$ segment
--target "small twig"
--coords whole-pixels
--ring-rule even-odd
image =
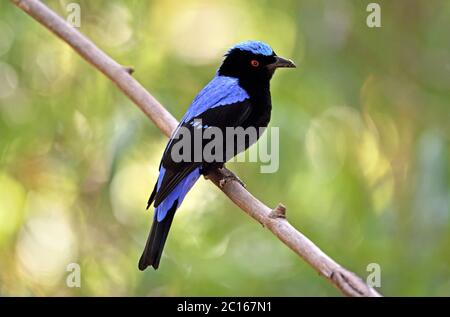
[[[378,292],[366,284],[354,274],[344,269],[321,250],[310,240],[304,235],[293,227],[284,217],[285,208],[281,204],[273,211],[257,199],[237,182],[228,182],[226,186],[220,186],[220,182],[228,175],[224,168],[208,173],[208,178],[217,186],[238,206],[249,215],[268,229],[319,273],[326,278],[346,295],[351,296],[381,296]],[[60,17],[38,0],[10,0],[16,5],[54,33],[68,44],[86,60],[103,73],[139,107],[168,138],[177,125],[176,119],[150,94],[131,76],[131,69],[120,65],[98,48],[75,28],[71,27]]]
[[[366,284],[357,276],[352,272],[349,271],[342,268],[339,268],[332,272],[330,277],[332,281],[334,281],[338,287],[342,292],[348,296],[357,297],[367,297],[371,296],[370,288],[366,287],[359,287]]]
[[[128,74],[132,75],[135,71],[133,67],[129,66],[123,66],[123,68]]]
[[[231,171],[225,168],[220,168],[216,171],[222,175],[222,180],[221,178],[219,182],[219,186],[222,190],[225,186],[225,185],[233,181],[236,182],[242,186],[242,187],[246,188],[246,184],[236,175]]]
[[[270,212],[269,217],[270,217],[274,219],[279,218],[286,218],[286,207],[281,203],[280,203]]]

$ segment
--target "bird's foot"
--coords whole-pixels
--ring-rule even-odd
[[[219,170],[221,173],[222,177],[219,182],[219,185],[222,189],[228,182],[232,181],[235,181],[245,188],[246,186],[246,184],[237,176],[232,172],[224,167],[223,168],[219,168]]]

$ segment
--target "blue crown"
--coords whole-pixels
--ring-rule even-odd
[[[273,51],[271,47],[267,44],[261,41],[257,41],[252,40],[248,41],[242,42],[236,45],[229,50],[226,55],[227,55],[232,51],[236,49],[262,55],[269,56],[273,54]]]

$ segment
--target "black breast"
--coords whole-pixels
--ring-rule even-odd
[[[246,90],[250,97],[251,107],[251,113],[247,120],[243,124],[243,128],[251,127],[260,128],[264,128],[268,126],[271,116],[271,110],[272,108],[269,81],[247,83],[241,80],[242,87]]]

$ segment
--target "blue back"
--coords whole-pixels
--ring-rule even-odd
[[[206,110],[221,106],[224,106],[243,101],[249,98],[249,96],[245,90],[239,86],[238,78],[216,75],[200,92],[193,101],[183,118],[180,122],[186,122],[206,111]]]

